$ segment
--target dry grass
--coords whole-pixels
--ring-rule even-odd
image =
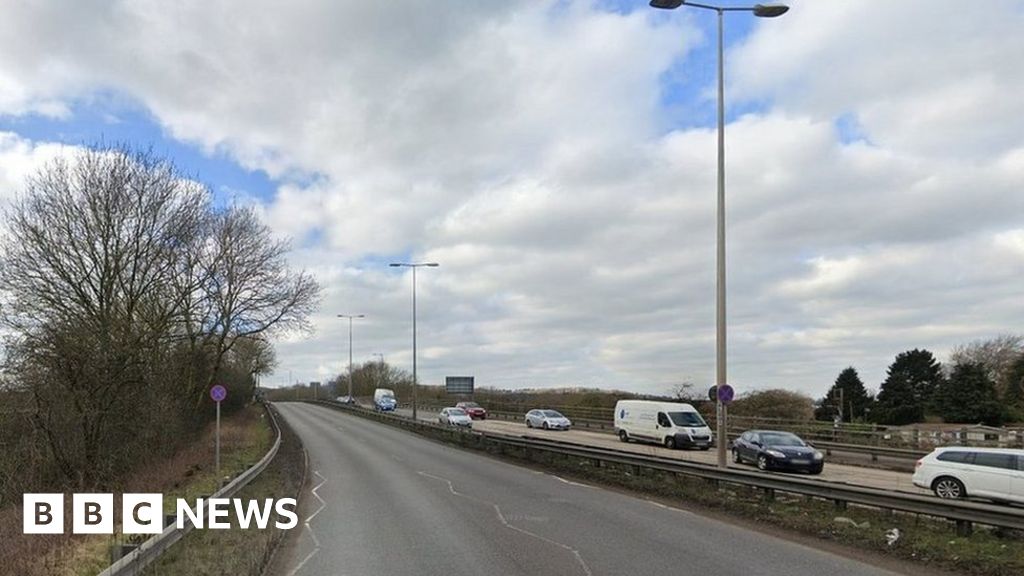
[[[145,571],[145,576],[212,576],[216,575],[245,576],[257,576],[262,574],[275,547],[285,535],[284,531],[275,528],[242,530],[237,527],[232,516],[232,530],[194,530]],[[304,475],[305,460],[300,441],[279,417],[282,433],[282,444],[273,462],[259,477],[237,494],[237,498],[262,500],[268,498],[298,497]]]
[[[94,575],[110,564],[110,549],[112,545],[143,538],[120,535],[74,536],[68,534],[48,536],[22,534],[21,502],[0,511],[0,564],[2,572],[27,576],[77,576]],[[214,448],[215,426],[208,425],[194,442],[167,459],[142,466],[123,482],[119,490],[115,490],[115,522],[120,518],[120,494],[124,492],[159,492],[165,495],[165,508],[173,512],[175,498],[181,497],[192,498],[213,493],[217,485],[214,469]],[[272,442],[271,430],[261,407],[251,406],[221,420],[221,467],[223,475],[234,476],[260,459]],[[65,530],[70,531],[71,518],[66,514]],[[66,495],[66,509],[70,504],[70,495]]]

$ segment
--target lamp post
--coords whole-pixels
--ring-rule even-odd
[[[412,402],[413,416],[414,421],[417,417],[417,392],[418,388],[417,369],[417,341],[416,286],[416,272],[419,267],[437,267],[440,265],[435,262],[427,262],[425,263],[390,263],[389,266],[394,267],[404,267],[411,268],[413,285],[412,296],[413,343],[413,398]]]
[[[348,375],[348,394],[349,402],[353,402],[353,356],[352,352],[353,346],[353,333],[352,331],[353,319],[358,318],[365,318],[364,314],[354,315],[337,314],[337,318],[347,318],[349,322],[349,352]]]
[[[759,17],[771,18],[780,16],[788,11],[788,6],[778,4],[746,6],[719,6],[687,2],[683,0],[651,0],[650,5],[655,8],[664,9],[673,9],[683,6],[715,11],[718,16],[717,28],[718,42],[718,91],[717,112],[718,134],[717,165],[718,178],[717,199],[717,259],[716,311],[716,385],[721,386],[727,384],[726,343],[726,286],[725,215],[725,158],[724,95],[724,44],[723,33],[725,12],[750,12]],[[727,440],[726,409],[721,400],[716,400],[717,426],[717,453],[718,467],[727,467],[726,448]]]

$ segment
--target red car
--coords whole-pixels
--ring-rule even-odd
[[[483,420],[487,418],[487,411],[480,405],[474,402],[459,402],[455,406],[462,409],[470,416],[471,419],[479,419]]]

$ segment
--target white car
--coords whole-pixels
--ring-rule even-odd
[[[1024,450],[1013,449],[959,447],[947,447],[936,449],[925,457],[917,461],[913,481],[916,486],[932,490],[939,498],[952,499],[975,497],[1004,502],[1024,503]]]
[[[442,409],[439,415],[439,423],[446,425],[451,425],[468,428],[472,428],[472,418],[463,409],[455,407],[448,407]]]
[[[528,412],[525,417],[525,422],[528,428],[538,428],[556,430],[569,430],[571,427],[571,421],[567,418],[555,410],[541,409],[536,409]]]

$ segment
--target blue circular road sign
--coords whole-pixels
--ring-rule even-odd
[[[724,384],[717,387],[717,394],[718,400],[724,404],[730,404],[734,397],[734,391],[732,387],[728,384]]]
[[[219,403],[225,399],[227,395],[227,391],[225,387],[221,385],[216,385],[211,388],[210,396],[214,401]]]

